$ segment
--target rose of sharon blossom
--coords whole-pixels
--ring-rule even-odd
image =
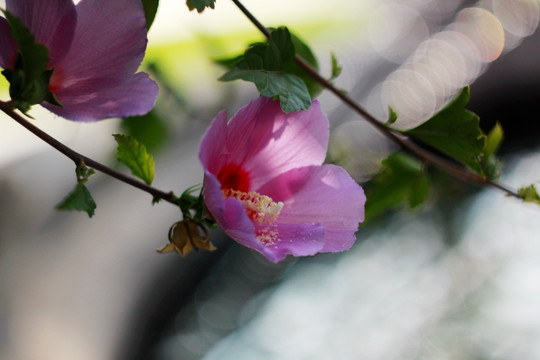
[[[288,253],[297,256],[313,255],[319,252],[337,252],[349,249],[355,241],[355,233],[364,216],[365,195],[362,189],[342,168],[332,165],[322,165],[325,158],[329,134],[329,123],[318,102],[314,101],[309,111],[285,114],[281,109],[278,102],[261,96],[239,111],[228,124],[226,113],[222,111],[215,118],[203,138],[200,147],[200,158],[205,171],[203,193],[207,209],[227,234],[241,244],[257,251],[273,262],[281,261]]]
[[[79,121],[92,121],[108,118],[143,114],[149,111],[154,105],[158,90],[157,85],[144,73],[136,72],[144,56],[147,42],[146,33],[146,22],[141,0],[82,0],[76,5],[70,0],[6,0],[6,10],[21,19],[34,36],[36,42],[43,44],[49,49],[50,60],[47,68],[54,68],[49,87],[63,107],[42,103],[48,110],[67,119]],[[17,45],[10,33],[6,19],[0,17],[0,67],[13,70],[17,54]]]

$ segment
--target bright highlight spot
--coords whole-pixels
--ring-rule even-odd
[[[479,7],[466,8],[459,12],[454,22],[418,45],[414,52],[399,68],[392,72],[370,96],[372,100],[379,103],[370,105],[380,117],[390,105],[397,112],[398,118],[394,126],[399,129],[410,129],[423,123],[444,106],[460,89],[474,81],[482,72],[488,64],[499,57],[505,47],[505,31],[502,25],[509,24],[510,28],[518,28],[523,21],[527,24],[515,31],[524,34],[530,32],[529,27],[536,27],[538,20],[538,4],[532,5],[526,0],[494,2],[494,7],[498,14],[505,15],[502,20],[486,9]],[[402,29],[392,45],[404,48],[410,47],[408,43],[402,44],[408,33]],[[404,11],[406,24],[409,20],[408,12]],[[391,29],[398,31],[398,25],[389,25]],[[513,17],[520,19],[513,25],[511,18]],[[388,15],[387,21],[391,22],[396,19]],[[530,9],[529,15],[525,9]],[[380,56],[387,57],[382,52]]]
[[[456,22],[454,26],[454,30],[465,34],[474,44],[478,50],[478,53],[472,53],[471,56],[478,56],[477,60],[483,62],[491,62],[498,58],[502,51],[504,46],[504,41],[505,37],[503,28],[498,18],[490,12],[481,8],[468,8],[463,10],[458,14]]]
[[[520,37],[530,36],[536,29],[538,25],[540,12],[538,2],[534,0],[493,0],[493,11],[495,15],[500,21],[505,30],[515,36]]]
[[[436,105],[436,98],[434,90],[430,80],[418,72],[408,69],[400,69],[391,74],[383,84],[382,89],[382,95],[383,103],[392,104],[392,107],[397,110],[399,125],[403,127],[411,128],[417,125],[434,113]]]
[[[389,60],[398,63],[402,62],[421,41],[429,36],[429,32],[428,27],[421,15],[413,8],[409,6],[397,4],[383,4],[373,11],[369,20],[369,38],[373,47],[380,55]]]
[[[365,122],[356,120],[342,124],[332,131],[330,139],[329,150],[329,155],[332,161],[345,168],[352,178],[358,182],[364,182],[380,171],[382,160],[389,156],[396,149],[396,145],[385,137],[373,127]],[[362,157],[357,155],[362,153]]]

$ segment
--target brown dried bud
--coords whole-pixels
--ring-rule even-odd
[[[162,248],[157,250],[160,253],[166,253],[175,250],[181,255],[184,256],[192,250],[204,249],[212,251],[217,249],[210,241],[209,235],[207,229],[190,220],[182,220],[172,225],[169,231],[168,237],[170,242]]]

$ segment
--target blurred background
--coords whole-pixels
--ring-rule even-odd
[[[95,217],[53,209],[75,184],[72,163],[5,116],[0,117],[0,359],[35,360],[192,359],[540,359],[540,207],[522,203],[493,190],[475,188],[431,169],[434,185],[426,204],[416,210],[389,212],[360,228],[356,244],[351,251],[273,263],[228,239],[218,230],[211,232],[218,251],[193,253],[183,258],[174,254],[160,255],[154,251],[166,243],[168,228],[181,217],[177,209],[165,203],[152,206],[148,195],[102,175],[93,176],[88,185],[98,205]],[[381,119],[386,119],[389,104],[400,114],[396,126],[410,129],[428,118],[464,86],[471,83],[471,110],[479,114],[485,132],[500,121],[506,133],[501,155],[505,163],[503,182],[513,187],[540,182],[539,120],[537,108],[540,98],[540,66],[539,2],[535,0],[444,1],[440,0],[296,0],[244,0],[244,4],[267,26],[285,25],[312,46],[323,74],[331,74],[331,53],[335,54],[344,70],[334,82]],[[150,33],[145,67],[161,86],[157,108],[145,119],[109,120],[93,124],[70,123],[37,107],[31,111],[38,126],[83,154],[116,167],[112,133],[123,132],[142,137],[156,157],[156,187],[178,193],[203,180],[197,154],[200,137],[219,109],[227,109],[230,116],[257,95],[252,84],[216,82],[224,70],[214,63],[215,59],[233,56],[262,37],[228,0],[217,0],[215,9],[199,14],[188,11],[183,0],[163,0]],[[362,183],[380,170],[380,161],[396,149],[327,92],[318,97],[333,125],[329,154]],[[2,100],[8,99],[7,86],[2,81]]]

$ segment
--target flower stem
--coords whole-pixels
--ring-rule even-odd
[[[377,129],[385,136],[398,145],[404,150],[414,155],[425,163],[434,165],[442,169],[455,177],[465,181],[483,186],[489,186],[500,190],[511,196],[522,199],[516,192],[501,184],[485,178],[469,170],[435,154],[428,151],[417,145],[405,136],[388,127],[372,115],[345,93],[337,88],[328,80],[323,77],[304,59],[300,55],[296,54],[295,59],[296,64],[300,67],[311,77],[321,85],[335,95],[343,102]],[[250,21],[268,38],[270,37],[270,31],[252,14],[242,4],[239,0],[231,0]]]
[[[178,199],[173,192],[165,192],[148,185],[143,182],[129,176],[123,174],[107,166],[81,154],[68,147],[48,134],[31,123],[26,119],[17,113],[10,102],[6,102],[0,101],[0,110],[9,116],[35,135],[54,148],[73,161],[78,166],[82,164],[101,172],[146,192],[152,195],[154,199],[160,199],[178,206]]]

